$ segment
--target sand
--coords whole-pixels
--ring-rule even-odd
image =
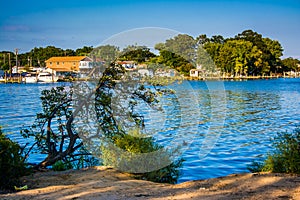
[[[22,178],[23,185],[27,185],[29,189],[13,193],[5,194],[0,194],[0,199],[28,199],[32,200],[39,199],[56,199],[60,200],[75,199],[132,199],[149,199],[153,200],[164,199],[202,199],[207,200],[226,199],[230,200],[235,199],[251,199],[256,200],[261,199],[265,200],[270,199],[278,199],[282,200],[289,199],[300,200],[300,175],[277,174],[271,173],[258,173],[236,174],[224,177],[204,180],[191,181],[175,185],[154,183],[147,181],[133,179],[129,174],[123,173],[108,167],[95,167],[79,170],[71,170],[60,172],[49,171],[45,172],[37,172],[31,175]]]

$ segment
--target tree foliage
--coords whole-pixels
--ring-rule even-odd
[[[0,181],[0,189],[10,189],[12,190],[14,186],[19,184],[19,178],[27,173],[28,173],[25,162],[25,158],[22,155],[22,149],[19,145],[18,143],[14,142],[4,135],[0,126]]]
[[[210,40],[207,36],[206,34],[202,34],[200,35],[196,38],[196,40],[198,45],[203,45],[209,42]]]
[[[281,44],[277,41],[269,38],[265,38],[260,34],[251,30],[246,30],[232,38],[225,38],[220,35],[215,35],[210,38],[205,34],[200,35],[194,39],[193,37],[185,34],[180,34],[172,38],[165,41],[165,43],[160,43],[155,46],[160,52],[160,56],[155,61],[159,63],[163,63],[176,69],[186,75],[188,75],[190,69],[196,66],[202,66],[202,69],[208,72],[213,73],[217,71],[227,74],[229,76],[238,76],[263,75],[278,72],[278,68],[281,68],[281,58],[283,50]],[[177,61],[180,56],[190,63],[188,67],[182,67],[179,65],[187,65]]]
[[[300,60],[292,58],[293,57],[288,57],[290,58],[286,58],[282,60],[282,67],[283,69],[281,70],[286,71],[294,71],[299,72],[300,70]]]
[[[271,38],[263,38],[261,34],[258,33],[251,30],[246,30],[236,36],[235,35],[235,39],[248,41],[252,43],[254,48],[255,46],[260,52],[261,50],[262,54],[258,61],[260,63],[255,67],[259,67],[258,74],[263,74],[273,72],[275,72],[276,67],[279,65],[280,58],[282,55],[283,49],[278,41],[270,39]]]
[[[160,54],[159,56],[151,60],[152,63],[162,64],[166,66],[171,67],[184,75],[189,75],[190,70],[194,68],[195,68],[197,57],[196,51],[197,47],[197,42],[193,37],[186,34],[180,34],[172,38],[171,38],[165,41],[165,43],[159,43],[155,45],[155,49],[159,50]]]
[[[10,62],[12,61],[8,59],[10,58],[14,55],[13,52],[6,51],[2,51],[1,53],[0,51],[0,69],[5,70],[3,71],[7,71],[9,70],[12,63]]]
[[[195,64],[196,56],[197,42],[193,37],[186,34],[179,34],[173,38],[166,40],[165,45],[165,50],[167,50],[177,55],[182,57],[188,61],[193,64]]]
[[[129,46],[125,48],[124,48],[119,58],[118,59],[122,61],[135,61],[138,63],[143,63],[150,60],[151,58],[156,57],[156,55],[150,51],[150,49],[144,46]]]
[[[93,49],[93,50],[89,55],[90,57],[95,58],[99,58],[106,62],[107,63],[111,63],[116,60],[120,53],[120,49],[118,47],[111,45],[104,45],[97,47]]]
[[[29,53],[21,54],[19,55],[20,63],[21,61],[20,66],[23,66],[27,64],[28,62],[28,58],[32,59],[32,66],[45,67],[45,61],[51,57],[56,56],[68,56],[67,52],[70,53],[72,54],[70,55],[74,55],[74,53],[73,51],[69,52],[70,51],[64,51],[63,49],[52,46],[48,46],[46,47],[42,47],[36,48],[38,47],[33,48]]]
[[[160,64],[166,67],[170,67],[185,75],[189,75],[189,71],[194,68],[195,68],[193,64],[192,64],[181,56],[173,52],[163,49],[164,50],[160,50],[160,54],[158,57],[152,58],[150,62],[153,63]]]
[[[255,32],[251,30],[246,30],[232,38],[225,39],[221,36],[214,36],[210,39],[205,36],[207,35],[200,35],[197,39],[199,44],[204,48],[216,65],[216,67],[219,71],[228,75],[237,76],[246,75],[244,76],[255,75],[262,75],[277,72],[280,67],[281,60],[280,58],[282,55],[283,50],[279,42],[275,40],[268,38],[263,38],[262,35]],[[199,64],[206,63],[203,51],[201,48],[198,48],[198,59],[197,61]]]
[[[93,50],[93,49],[92,45],[91,47],[85,46],[84,47],[76,49],[75,54],[77,56],[86,56],[90,54]]]
[[[29,65],[36,67],[45,67],[45,61],[50,58],[56,56],[81,56],[88,55],[93,49],[93,47],[89,47],[85,46],[81,48],[76,49],[75,51],[71,49],[66,49],[58,48],[54,46],[48,46],[46,47],[36,47],[29,51],[31,52],[19,53],[18,56],[18,66],[31,66]],[[15,53],[13,52],[1,52],[0,54],[0,66],[4,69],[8,70],[9,63],[9,59],[7,53],[8,53],[12,54],[10,56],[11,66],[15,66],[16,64]],[[2,56],[3,59],[1,59]]]
[[[142,133],[145,127],[145,123],[143,115],[135,109],[137,106],[145,104],[157,110],[157,98],[159,94],[167,93],[168,91],[163,89],[157,84],[147,84],[147,80],[141,81],[137,81],[136,75],[126,71],[122,66],[116,65],[110,65],[104,70],[103,75],[98,84],[95,96],[95,106],[97,119],[100,131],[97,132],[98,135],[92,135],[91,137],[104,138],[100,149],[102,153],[101,157],[104,164],[114,166],[122,170],[131,172],[139,178],[145,179],[158,182],[163,182],[176,183],[180,173],[179,168],[182,164],[182,160],[172,161],[170,157],[171,152],[165,150],[163,146],[156,144],[154,138]],[[160,163],[168,163],[167,166],[157,169]],[[150,153],[158,152],[155,157]],[[128,91],[128,95],[123,93]]]
[[[54,164],[59,161],[68,162],[72,163],[77,162],[81,159],[90,159],[86,157],[90,154],[83,149],[83,144],[78,134],[75,129],[73,121],[76,110],[72,109],[72,94],[72,90],[70,90],[66,87],[58,86],[60,87],[53,88],[49,90],[43,90],[41,95],[42,105],[42,113],[38,113],[34,124],[29,129],[25,129],[21,131],[22,136],[26,138],[33,138],[35,142],[28,147],[26,154],[26,156],[30,155],[31,151],[35,150],[46,155],[43,161],[37,164],[34,168],[45,168]]]

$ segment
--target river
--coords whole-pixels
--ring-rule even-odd
[[[182,155],[185,160],[179,182],[225,176],[229,174],[247,172],[247,167],[253,160],[257,160],[265,158],[266,154],[271,151],[272,138],[279,132],[293,131],[300,122],[300,78],[289,79],[279,78],[281,79],[237,81],[226,81],[222,82],[218,81],[185,81],[185,85],[189,86],[183,89],[187,93],[192,90],[197,99],[194,104],[194,109],[199,109],[198,118],[190,118],[191,121],[195,121],[199,124],[197,128],[198,132]],[[71,83],[55,83],[51,84],[0,84],[0,124],[4,132],[8,134],[10,138],[22,144],[26,144],[26,140],[21,137],[19,133],[22,127],[28,127],[33,123],[36,113],[41,112],[41,102],[39,98],[41,91],[59,85],[67,85]],[[213,140],[208,151],[203,150],[202,146],[206,136],[210,134],[209,130],[217,135],[210,139]],[[212,89],[215,85],[221,85],[221,90]],[[33,160],[39,160],[42,158],[37,155]],[[159,136],[162,142],[165,136]],[[172,126],[172,124],[165,123],[165,126]],[[179,104],[183,106],[185,99]],[[219,125],[212,128],[214,123]]]

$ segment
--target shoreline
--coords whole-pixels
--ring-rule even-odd
[[[271,79],[288,78],[300,78],[300,76],[244,76],[240,77],[186,77],[183,79],[188,80],[211,81],[217,80],[224,81],[233,81],[250,80],[260,80]]]
[[[233,174],[228,176],[216,178],[184,182],[179,184],[165,184],[133,179],[129,174],[120,172],[114,169],[107,167],[94,167],[78,170],[71,170],[59,172],[52,171],[42,172],[37,172],[31,175],[21,178],[24,185],[28,185],[28,190],[5,194],[0,194],[0,199],[32,199],[30,200],[39,199],[154,199],[152,200],[165,199],[236,199],[300,199],[300,175],[265,173],[255,173]]]
[[[271,79],[288,78],[292,78],[290,79],[296,78],[300,78],[300,76],[247,76],[227,77],[198,77],[184,76],[183,78],[184,80],[193,81],[237,81],[256,80],[266,80]],[[59,79],[59,80],[55,82],[51,82],[51,83],[64,82],[74,82],[89,81],[94,80],[96,79],[92,79],[85,77],[86,78],[63,79]],[[33,84],[31,83],[27,83],[22,81],[18,79],[10,81],[11,80],[0,79],[0,84],[13,84],[17,83],[18,84]],[[37,82],[35,83],[40,83],[38,82]]]

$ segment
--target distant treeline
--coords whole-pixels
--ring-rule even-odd
[[[37,47],[34,48],[29,52],[18,54],[17,58],[18,60],[18,66],[28,66],[45,67],[45,63],[44,61],[54,56],[79,56],[88,55],[93,49],[93,47],[89,47],[85,46],[83,48],[79,48],[75,50],[69,49],[63,49],[52,46],[48,46],[46,47],[41,47],[37,48]],[[16,64],[15,52],[4,51],[0,52],[0,67],[4,70],[9,70],[10,65],[11,66],[15,66]]]
[[[85,46],[76,50],[68,49],[64,50],[53,46],[34,48],[29,52],[18,55],[18,66],[45,66],[44,61],[53,56],[68,56],[89,55],[89,53],[102,59],[110,62],[116,59],[123,60],[133,60],[139,63],[163,64],[174,68],[187,76],[190,70],[199,66],[208,71],[217,71],[223,74],[239,76],[243,75],[247,76],[252,75],[267,75],[273,73],[282,73],[288,71],[300,71],[300,60],[293,58],[280,59],[283,54],[283,48],[279,41],[264,37],[260,34],[251,30],[246,30],[231,38],[225,38],[220,35],[216,35],[209,38],[204,33],[195,38],[186,34],[180,34],[167,40],[163,43],[159,43],[155,45],[155,49],[159,51],[159,55],[155,55],[148,47],[142,46],[129,46],[121,51],[118,47],[107,45],[95,48]],[[9,69],[9,65],[14,66],[15,64],[14,52],[0,52],[0,66],[5,70]],[[9,63],[8,54],[11,54],[11,63]]]
[[[240,76],[241,75],[247,76],[268,75],[272,73],[282,73],[288,71],[300,71],[300,60],[292,58],[280,59],[283,54],[283,49],[279,41],[273,40],[269,38],[265,38],[260,34],[251,30],[247,30],[231,38],[225,38],[220,35],[213,36],[210,38],[203,34],[195,38],[185,34],[180,34],[173,38],[168,40],[164,43],[157,44],[156,47],[160,52],[160,56],[154,59],[159,62],[170,63],[171,66],[175,62],[175,68],[185,73],[196,66],[201,66],[201,69],[215,71],[228,75]],[[184,58],[194,66],[191,66],[186,63],[181,67],[177,65],[176,60],[171,59],[170,52],[174,53]]]

